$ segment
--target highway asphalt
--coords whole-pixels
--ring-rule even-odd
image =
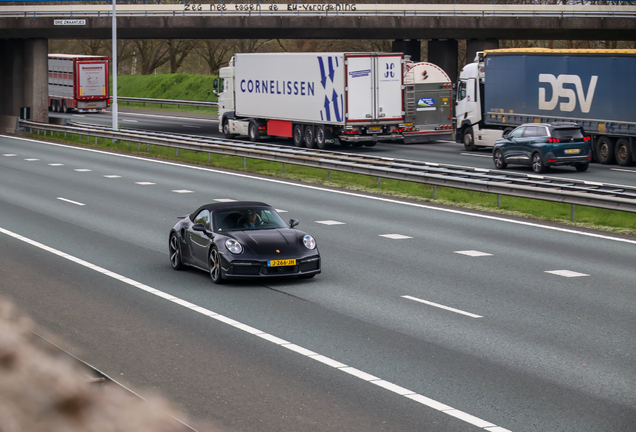
[[[634,290],[635,238],[584,230],[254,176],[0,136],[0,294],[11,298],[38,322],[43,333],[74,354],[122,382],[146,392],[160,392],[191,416],[229,431],[526,431],[629,432],[636,423],[636,296]],[[207,202],[224,199],[265,201],[281,211],[283,218],[299,218],[301,228],[315,236],[323,258],[323,273],[311,280],[279,279],[214,286],[206,273],[193,270],[178,272],[170,268],[167,251],[168,231],[180,216]]]

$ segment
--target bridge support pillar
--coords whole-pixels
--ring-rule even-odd
[[[0,64],[0,102],[0,115],[7,116],[19,116],[22,107],[28,107],[30,112],[30,119],[35,121],[48,122],[48,39],[9,39],[0,41],[0,57],[4,60]]]
[[[470,39],[466,41],[466,64],[474,62],[474,59],[477,52],[486,50],[491,49],[499,49],[499,39],[488,39],[482,40],[474,39]]]
[[[428,61],[437,65],[443,69],[450,77],[451,81],[455,82],[458,77],[458,41],[454,39],[441,40],[433,39],[428,42]]]
[[[419,62],[421,57],[421,45],[419,40],[415,39],[407,40],[401,39],[397,39],[392,42],[392,52],[402,52],[407,55],[410,55],[412,62]]]

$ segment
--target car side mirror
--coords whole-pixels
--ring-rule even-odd
[[[503,134],[502,137],[502,138],[507,139],[509,139],[509,134],[505,133],[507,134]]]
[[[204,225],[199,223],[192,225],[192,229],[193,231],[206,232],[206,229]]]
[[[216,89],[217,89],[219,85],[219,81],[218,79],[214,79],[213,82],[213,88]]]
[[[292,217],[289,221],[289,228],[293,228],[299,225],[299,221],[297,219],[293,218]]]

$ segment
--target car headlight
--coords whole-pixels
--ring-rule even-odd
[[[226,248],[232,253],[234,254],[238,254],[242,253],[243,249],[241,244],[237,241],[233,239],[227,239],[225,243]]]
[[[303,238],[303,242],[306,248],[311,249],[311,250],[315,249],[316,245],[315,241],[313,237],[309,235],[305,235]]]

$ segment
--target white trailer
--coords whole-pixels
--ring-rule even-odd
[[[109,85],[108,57],[100,56],[57,54],[48,54],[48,63],[49,111],[66,112],[77,110],[81,112],[105,110],[110,104]]]
[[[405,143],[424,143],[439,140],[451,140],[453,136],[453,124],[451,108],[452,94],[452,83],[450,78],[443,69],[433,63],[425,62],[406,62],[404,78],[405,92],[405,124],[413,129],[403,133]]]
[[[269,137],[283,137],[292,138],[296,146],[325,148],[329,143],[339,143],[344,146],[374,146],[378,140],[401,140],[405,129],[403,105],[403,72],[404,56],[400,53],[255,53],[243,54],[237,53],[226,67],[219,70],[221,82],[218,91],[219,130],[229,138],[245,135],[254,141]]]

